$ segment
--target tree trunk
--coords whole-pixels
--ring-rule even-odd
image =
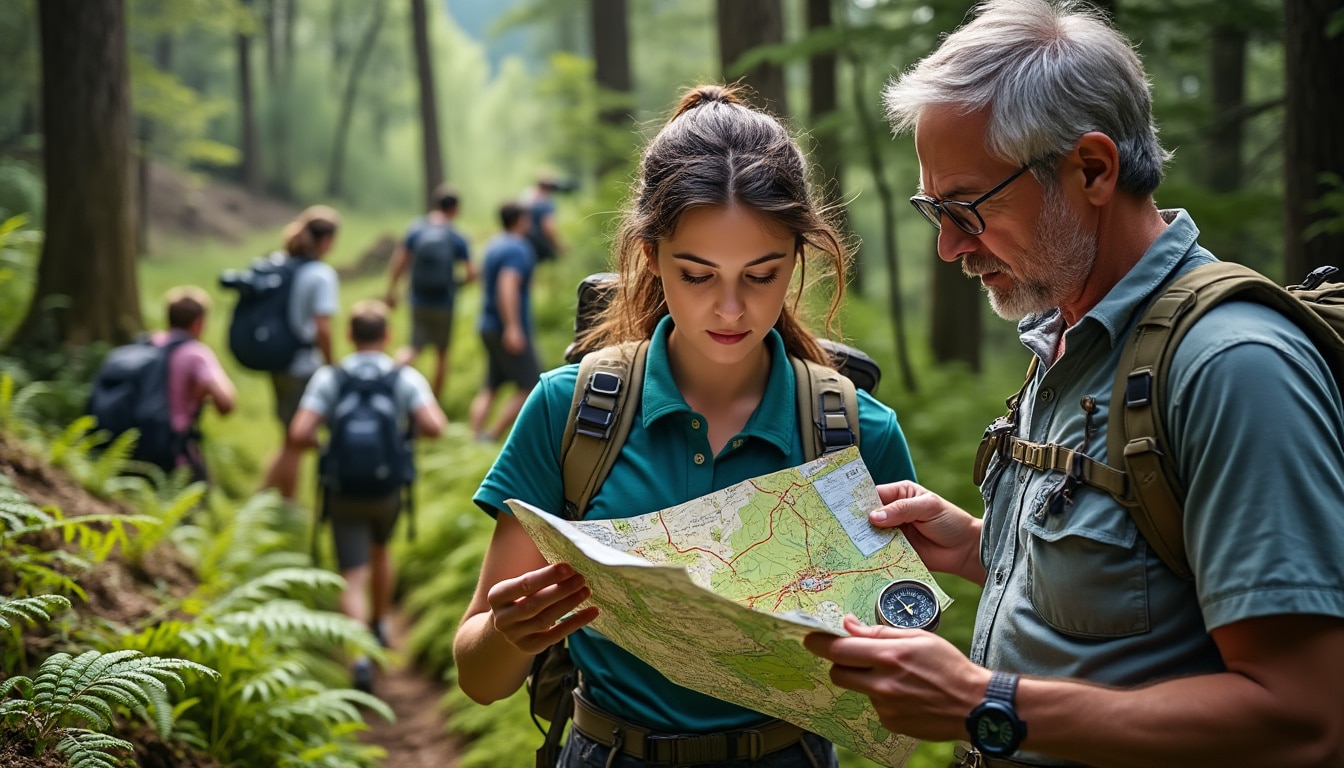
[[[915,392],[918,387],[910,357],[905,327],[897,242],[896,197],[886,177],[886,170],[879,141],[886,132],[877,129],[879,119],[869,113],[870,94],[866,89],[863,61],[856,55],[851,58],[853,98],[860,131],[878,198],[882,223],[882,236],[884,260],[887,270],[888,294],[887,303],[892,324],[896,357],[906,391]]]
[[[809,59],[809,110],[808,121],[811,127],[812,146],[810,154],[813,160],[814,180],[823,203],[832,214],[833,221],[842,232],[848,229],[848,214],[844,201],[844,155],[842,141],[842,120],[838,112],[839,106],[837,81],[838,71],[838,58],[835,50],[826,50],[815,54]],[[807,29],[810,34],[829,29],[832,25],[832,0],[807,0],[806,14]],[[861,297],[864,291],[863,274],[858,258],[850,262],[848,279],[850,286]]]
[[[271,78],[269,91],[271,106],[268,112],[269,141],[272,177],[267,187],[274,195],[286,199],[293,199],[289,151],[289,118],[292,109],[293,29],[296,22],[296,8],[298,0],[269,0],[272,10],[269,21],[271,25],[266,34],[274,61],[274,72],[268,74]]]
[[[262,172],[254,99],[254,92],[251,65],[251,35],[239,33],[236,41],[240,111],[241,122],[240,131],[242,161],[241,180],[246,188],[252,193],[261,193],[263,185]],[[250,6],[250,2],[245,2],[245,6]]]
[[[341,197],[343,193],[343,170],[350,125],[358,92],[358,84],[378,37],[384,18],[385,0],[376,0],[373,4],[373,14],[359,44],[351,64],[343,94],[334,139],[326,193],[332,197]]]
[[[134,199],[131,184],[131,115],[124,0],[43,0],[38,6],[41,53],[44,138],[43,149],[46,177],[46,234],[33,299],[24,322],[14,337],[14,344],[44,347],[59,343],[82,345],[99,340],[122,344],[143,328],[135,269]],[[65,304],[51,313],[43,311],[57,295],[65,297]]]
[[[1213,107],[1213,124],[1210,132],[1208,162],[1205,177],[1210,188],[1216,193],[1227,194],[1239,191],[1242,187],[1243,169],[1242,155],[1245,102],[1245,66],[1248,32],[1243,28],[1224,21],[1214,25],[1211,50],[1211,72]],[[1231,231],[1219,247],[1220,257],[1233,261],[1243,262],[1245,237],[1237,231]]]
[[[979,372],[982,366],[983,317],[984,301],[975,281],[967,279],[961,272],[958,263],[943,263],[936,255],[936,236],[930,247],[933,264],[930,342],[934,358],[939,363],[957,362],[967,365],[972,371]]]
[[[737,69],[737,62],[750,50],[762,45],[781,44],[785,38],[781,0],[716,0],[716,10],[721,68],[725,80],[731,81],[739,78],[754,91],[753,102],[779,116],[788,115],[785,81],[782,65],[773,63],[762,63],[745,70]]]
[[[1340,11],[1339,0],[1285,0],[1285,76],[1286,82],[1285,159],[1286,180],[1285,279],[1297,283],[1311,270],[1324,265],[1344,266],[1344,231],[1307,231],[1344,215],[1344,210],[1315,210],[1315,204],[1332,187],[1321,178],[1332,173],[1338,185],[1344,174],[1344,101],[1324,94],[1333,93],[1344,66],[1344,34],[1327,35],[1327,29]],[[1336,193],[1344,191],[1336,185]]]
[[[138,122],[139,138],[137,156],[137,196],[136,252],[143,257],[149,253],[149,191],[151,183],[151,167],[153,155],[153,142],[154,128],[153,121],[148,118],[140,118]],[[172,56],[172,36],[166,32],[160,34],[155,40],[154,61],[156,69],[165,74],[171,74]]]
[[[630,66],[628,9],[626,0],[590,0],[589,11],[596,84],[602,93],[600,97],[604,105],[599,114],[599,120],[604,124],[618,129],[631,125],[628,100],[633,86]],[[595,170],[599,179],[609,172],[623,164],[622,158],[605,152],[600,152]],[[612,95],[620,95],[619,102],[612,99]],[[612,106],[613,102],[620,106]]]
[[[422,199],[427,205],[435,190],[444,180],[444,162],[440,144],[434,78],[429,40],[429,19],[425,0],[411,0],[412,16],[412,33],[419,89],[422,135],[424,186]]]

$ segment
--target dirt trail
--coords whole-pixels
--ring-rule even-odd
[[[396,722],[390,723],[375,715],[365,716],[371,730],[360,735],[360,741],[381,746],[388,752],[383,764],[388,768],[454,768],[457,764],[457,749],[445,730],[445,715],[439,705],[447,686],[427,676],[404,656],[386,669],[380,670],[374,684],[374,693],[386,702],[398,716]],[[394,651],[404,654],[407,629],[406,618],[399,613],[394,613],[390,621],[389,640]]]

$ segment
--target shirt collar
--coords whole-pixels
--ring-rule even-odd
[[[1160,211],[1168,225],[1140,259],[1102,299],[1079,322],[1079,326],[1090,320],[1104,329],[1113,348],[1123,339],[1138,312],[1161,287],[1179,274],[1195,266],[1217,260],[1210,252],[1198,245],[1199,230],[1192,218],[1183,208]],[[1023,343],[1034,350],[1043,345],[1049,346],[1056,340],[1063,321],[1058,308],[1046,312],[1027,316],[1020,321],[1018,330]]]
[[[773,328],[767,333],[764,343],[771,357],[769,379],[760,403],[743,428],[741,435],[761,438],[775,445],[781,452],[788,454],[793,446],[797,419],[795,406],[796,386],[782,338]],[[690,413],[691,409],[678,389],[672,376],[668,354],[668,338],[674,324],[669,314],[662,318],[654,331],[647,356],[642,401],[642,421],[646,429],[659,419],[674,413]]]

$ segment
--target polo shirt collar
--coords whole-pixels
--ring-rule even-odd
[[[743,436],[758,437],[776,446],[783,453],[788,454],[793,446],[797,423],[795,404],[796,386],[782,338],[773,327],[767,334],[764,343],[770,354],[771,364],[767,385],[761,401],[741,432]],[[654,331],[647,356],[642,401],[642,419],[644,428],[648,429],[656,420],[672,414],[692,412],[673,379],[668,352],[668,339],[674,324],[670,315],[662,318]]]
[[[1106,333],[1113,348],[1122,341],[1138,312],[1161,287],[1187,268],[1217,260],[1208,251],[1198,245],[1199,230],[1192,218],[1183,208],[1160,211],[1168,225],[1139,260],[1103,298],[1100,302],[1085,314],[1079,325],[1090,320],[1100,326]],[[1024,344],[1033,350],[1051,348],[1064,321],[1058,308],[1048,312],[1026,316],[1019,324],[1018,330]]]

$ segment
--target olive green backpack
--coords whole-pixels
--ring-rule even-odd
[[[632,426],[643,385],[648,341],[624,343],[587,353],[580,362],[572,403],[562,442],[562,467],[565,501],[563,517],[572,520],[581,519],[616,460]],[[851,379],[829,367],[790,356],[795,375],[799,424],[812,424],[814,428],[804,443],[805,455],[808,460],[860,443],[856,385]],[[579,682],[564,642],[555,644],[535,657],[527,682],[532,718],[546,738],[537,752],[537,766],[550,768],[557,762],[564,726],[572,715],[573,700],[570,694]],[[549,727],[542,727],[539,718],[549,721]],[[823,345],[834,353],[836,344]],[[847,348],[857,359],[862,353]]]
[[[1018,402],[1027,385],[1008,401],[1009,412],[987,428],[977,456],[973,480],[978,486],[984,481],[989,461],[995,455],[1036,469],[1071,474],[1075,480],[1103,490],[1127,508],[1148,544],[1174,573],[1189,581],[1194,577],[1186,555],[1181,515],[1186,493],[1177,473],[1162,416],[1165,411],[1167,371],[1181,339],[1206,312],[1226,301],[1253,301],[1275,309],[1298,325],[1322,353],[1340,387],[1344,379],[1344,283],[1325,281],[1339,270],[1324,266],[1312,272],[1301,284],[1284,288],[1245,265],[1220,261],[1192,269],[1178,277],[1152,301],[1125,341],[1114,381],[1108,422],[1107,456],[1119,465],[1107,465],[1063,445],[1034,443],[1015,437]],[[1033,380],[1038,359],[1033,356],[1026,382]]]

